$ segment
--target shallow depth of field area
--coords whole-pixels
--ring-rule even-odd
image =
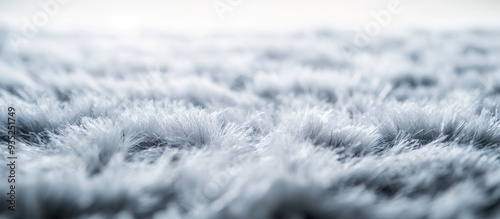
[[[418,30],[378,36],[364,48],[348,53],[339,45],[349,39],[343,32],[327,29],[276,34],[223,34],[206,37],[151,33],[138,36],[117,36],[101,34],[40,33],[17,51],[10,46],[7,28],[0,32],[0,120],[1,148],[7,148],[7,108],[16,107],[18,164],[17,201],[19,218],[244,218],[252,219],[298,218],[500,218],[500,30],[426,31]],[[8,173],[7,150],[2,150],[1,173]],[[2,203],[0,215],[9,218],[9,213]],[[7,194],[7,187],[0,186],[1,194]]]

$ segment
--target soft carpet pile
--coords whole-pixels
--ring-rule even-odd
[[[170,34],[149,34],[121,37],[93,34],[41,33],[16,50],[12,48],[7,29],[0,32],[0,127],[2,155],[0,168],[2,175],[0,218],[232,218],[264,219],[269,218],[500,218],[500,31],[476,30],[441,32],[415,31],[378,37],[362,49],[342,48],[350,39],[341,32],[322,30],[280,34],[185,36]],[[15,215],[5,207],[7,172],[7,121],[8,107],[16,108],[17,143],[17,207]]]

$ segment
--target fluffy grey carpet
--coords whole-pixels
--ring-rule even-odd
[[[160,34],[120,37],[93,34],[41,33],[16,51],[12,49],[7,29],[0,32],[0,127],[2,155],[0,169],[2,174],[0,218],[242,218],[255,219],[280,218],[500,218],[500,125],[499,116],[500,90],[500,30],[475,30],[444,32],[414,31],[375,38],[367,47],[348,51],[353,57],[347,60],[340,42],[349,43],[349,34],[327,30],[309,31],[285,34],[186,36]],[[9,211],[6,205],[8,167],[7,132],[8,107],[16,108],[17,143],[16,213]]]

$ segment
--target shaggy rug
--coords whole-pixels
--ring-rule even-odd
[[[475,30],[430,32],[419,30],[381,35],[362,48],[351,45],[352,34],[324,29],[283,34],[227,34],[190,36],[149,33],[119,37],[103,34],[40,33],[15,48],[8,29],[0,30],[0,83],[1,185],[0,218],[246,218],[251,219],[284,218],[500,218],[500,107],[500,30]]]

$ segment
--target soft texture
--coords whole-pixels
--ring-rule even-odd
[[[166,34],[150,34],[120,37],[88,34],[40,33],[16,51],[11,48],[7,29],[0,32],[0,126],[2,157],[0,172],[6,173],[7,107],[16,107],[19,162],[17,172],[18,209],[16,217],[1,204],[0,218],[243,218],[253,219],[284,218],[500,218],[500,212],[500,110],[500,30],[469,30],[449,32],[415,31],[378,37],[347,59],[341,43],[349,42],[350,34],[328,30],[308,31],[285,34],[214,35],[201,37]],[[8,192],[6,186],[1,186],[1,195]]]

